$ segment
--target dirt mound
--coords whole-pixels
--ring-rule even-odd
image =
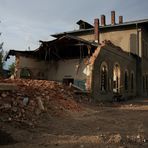
[[[1,80],[0,83],[5,85],[6,90],[0,90],[0,120],[5,121],[17,121],[22,122],[26,124],[26,123],[32,126],[36,123],[36,116],[41,114],[43,112],[47,112],[52,116],[60,116],[63,112],[67,110],[74,111],[80,111],[81,109],[80,105],[74,100],[75,96],[73,90],[70,88],[59,83],[51,81],[39,80],[21,80],[23,79],[12,80],[6,79],[8,80]],[[8,91],[7,83],[10,89]],[[13,89],[11,89],[11,88],[11,83],[13,87]]]

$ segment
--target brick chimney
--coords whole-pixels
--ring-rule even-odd
[[[115,25],[115,11],[111,11],[111,25]]]
[[[106,24],[106,20],[105,15],[101,15],[101,26],[105,26]]]
[[[119,24],[122,24],[123,22],[123,16],[119,16]]]
[[[94,34],[95,42],[98,43],[99,43],[99,19],[97,17],[94,21]]]

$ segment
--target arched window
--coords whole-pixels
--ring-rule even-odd
[[[131,76],[131,91],[135,90],[134,89],[134,73],[132,71]]]
[[[146,91],[148,91],[148,75],[146,73]]]
[[[101,79],[100,80],[101,88],[100,86],[102,92],[103,91],[107,91],[107,86],[108,88],[107,83],[108,85],[107,81],[108,77],[107,79],[108,72],[108,68],[106,63],[104,61],[101,65],[100,73]]]
[[[125,91],[128,91],[128,71],[125,71],[124,81],[124,85]]]
[[[145,75],[143,75],[143,92],[145,92]]]
[[[115,64],[113,70],[113,92],[118,93],[120,90],[120,68],[118,64]]]
[[[145,73],[143,76],[143,92],[146,92],[148,89],[148,77]]]
[[[25,68],[23,68],[22,70],[21,68],[20,77],[21,78],[31,78],[31,71],[29,69]]]

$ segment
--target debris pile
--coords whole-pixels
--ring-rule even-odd
[[[1,89],[0,92],[0,121],[7,121],[9,122],[14,121],[29,124],[27,125],[33,126],[36,124],[36,120],[37,116],[41,114],[43,112],[47,112],[52,116],[57,116],[63,112],[67,110],[74,111],[80,111],[81,109],[80,105],[74,100],[75,96],[73,90],[67,86],[65,86],[60,83],[52,81],[38,80],[33,80],[19,79],[13,80],[7,79],[5,80],[1,80],[0,83],[5,84],[4,88],[8,84],[10,89],[11,84],[13,85],[13,89],[5,90]],[[2,89],[2,84],[1,87]]]

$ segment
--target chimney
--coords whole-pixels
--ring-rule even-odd
[[[94,34],[95,42],[98,43],[99,43],[99,19],[97,17],[94,21]]]
[[[119,24],[122,24],[123,22],[123,16],[119,16]]]
[[[101,15],[101,26],[105,26],[106,24],[106,20],[105,15]]]
[[[115,25],[115,11],[111,11],[111,25]]]

